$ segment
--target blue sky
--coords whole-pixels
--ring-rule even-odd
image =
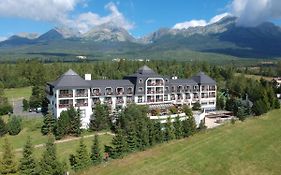
[[[77,29],[82,32],[86,32],[97,25],[107,22],[112,22],[125,28],[132,34],[137,37],[145,35],[163,27],[171,28],[177,24],[194,20],[203,20],[200,25],[206,25],[210,19],[217,15],[232,11],[233,7],[245,20],[249,16],[247,11],[251,11],[261,14],[260,11],[266,8],[264,4],[255,3],[262,0],[110,0],[24,0],[0,0],[0,38],[7,37],[20,32],[28,32],[43,33],[57,26],[70,26]],[[279,24],[280,23],[279,16],[275,16],[274,21]],[[260,17],[257,14],[256,16],[265,20],[270,17],[264,15]],[[252,9],[251,3],[257,6],[262,8]],[[268,1],[276,2],[280,0],[265,0]],[[195,26],[198,25],[198,21],[195,21]],[[241,4],[244,5],[241,11]],[[245,2],[249,3],[245,7]],[[187,24],[182,24],[185,28]],[[252,23],[255,24],[258,19]]]

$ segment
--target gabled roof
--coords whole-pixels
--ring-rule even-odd
[[[152,69],[145,65],[144,66],[138,69],[137,73],[142,74],[155,74],[155,73]]]
[[[192,77],[190,78],[192,79],[199,84],[216,84],[216,81],[211,78],[203,72],[199,72],[199,73]]]
[[[90,84],[82,78],[75,72],[71,69],[70,69],[66,72],[55,81],[51,83],[48,84],[50,84],[56,88],[67,88],[82,87],[80,88],[90,87]]]
[[[171,85],[183,85],[188,84],[192,85],[197,84],[193,79],[171,79],[170,82]]]
[[[128,80],[122,79],[124,80],[93,80],[89,81],[91,85],[91,87],[114,87],[112,88],[116,87],[131,86],[135,86]]]

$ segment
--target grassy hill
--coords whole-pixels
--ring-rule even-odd
[[[275,110],[257,119],[250,119],[242,123],[230,124],[198,134],[190,138],[171,142],[167,144],[159,145],[146,151],[132,154],[120,160],[113,160],[108,163],[92,168],[80,174],[87,175],[97,174],[102,175],[123,175],[127,174],[134,175],[144,175],[142,174],[157,175],[169,174],[177,175],[188,174],[221,175],[247,175],[251,174],[266,175],[266,174],[277,175],[281,175],[281,141],[280,137],[281,129],[281,110]]]

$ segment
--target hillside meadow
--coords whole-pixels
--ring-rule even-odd
[[[146,151],[131,154],[122,159],[109,161],[108,163],[93,167],[86,171],[80,173],[80,175],[90,175],[94,174],[105,175],[141,175],[145,174],[154,175],[181,175],[185,174],[224,175],[277,175],[281,175],[281,141],[280,137],[281,129],[281,110],[274,110],[260,117],[248,119],[244,122],[237,122],[233,125],[229,124],[213,129],[208,130],[197,134],[189,138],[175,141],[168,143],[159,145]]]

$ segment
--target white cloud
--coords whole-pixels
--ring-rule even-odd
[[[176,29],[186,29],[190,27],[206,26],[207,25],[212,24],[217,22],[223,18],[230,15],[229,13],[222,13],[224,14],[220,14],[215,16],[208,22],[207,21],[202,19],[200,20],[192,20],[180,23],[175,24],[173,28]]]
[[[9,38],[5,36],[0,36],[0,42],[3,41],[7,40]]]
[[[190,27],[205,26],[207,25],[207,22],[204,20],[190,20],[192,21],[188,21],[180,23],[175,24],[173,28],[178,29],[186,29]]]
[[[238,25],[249,26],[255,26],[260,24],[268,20],[276,19],[280,19],[281,17],[281,1],[279,0],[232,0],[234,1],[230,4],[231,8],[233,14],[238,17],[237,23]]]
[[[116,26],[122,27],[128,30],[132,29],[134,26],[134,24],[128,21],[124,16],[118,9],[116,5],[114,3],[110,2],[104,7],[111,13],[106,16],[101,16],[95,13],[89,12],[80,14],[76,19],[70,19],[67,21],[67,25],[69,25],[72,27],[77,27],[81,33],[85,33],[86,32],[90,29],[96,26],[101,25],[106,23],[110,23]]]
[[[92,28],[92,27],[106,23],[111,23],[118,26],[121,26],[128,30],[133,28],[133,23],[129,22],[119,10],[115,4],[111,2],[105,5],[105,9],[109,11],[109,14],[105,16],[100,16],[99,14],[91,12],[81,13],[74,17],[70,17],[72,10],[73,12],[78,4],[85,6],[85,0],[0,0],[0,17],[13,17],[22,18],[40,21],[48,21],[60,26],[65,26],[78,29],[81,32],[86,32]]]

